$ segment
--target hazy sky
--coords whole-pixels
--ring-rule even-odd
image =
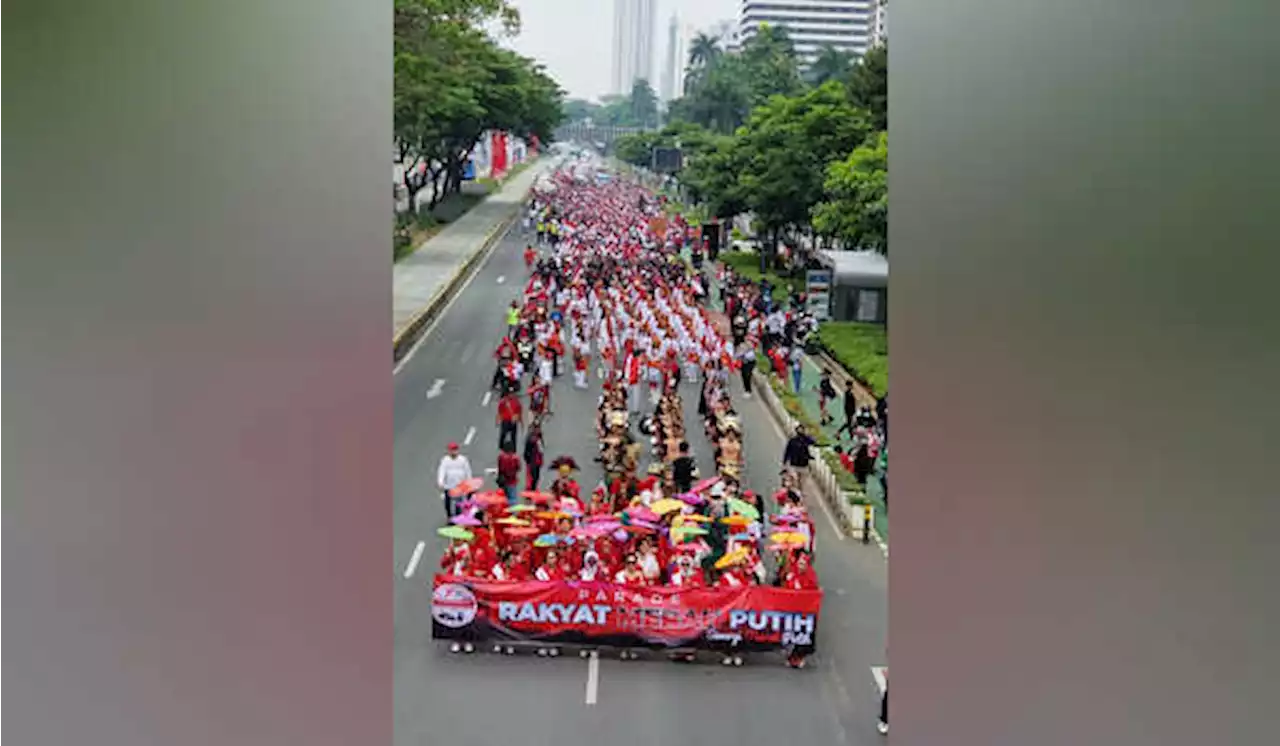
[[[511,45],[520,53],[545,63],[549,72],[569,93],[570,97],[597,99],[608,91],[611,73],[612,19],[614,0],[512,0],[522,15],[522,31]],[[660,74],[665,57],[667,25],[672,12],[678,13],[681,24],[703,29],[721,20],[735,19],[739,0],[658,0],[654,77]]]

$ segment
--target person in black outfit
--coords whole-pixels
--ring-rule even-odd
[[[841,428],[836,432],[836,438],[841,437],[843,433],[848,432],[851,438],[854,433],[856,419],[858,412],[858,405],[853,381],[849,381],[846,386],[843,401],[843,408],[845,421]]]
[[[682,441],[679,445],[679,454],[672,463],[672,477],[677,495],[689,492],[692,488],[694,479],[699,475],[694,458],[690,454],[690,448],[688,442]]]
[[[823,371],[822,377],[819,384],[818,389],[820,400],[820,408],[822,416],[821,423],[823,426],[831,424],[834,420],[827,409],[829,402],[833,401],[837,396],[837,392],[831,380],[831,375],[829,371]]]
[[[810,448],[814,445],[814,441],[806,432],[803,425],[797,425],[794,435],[787,441],[784,451],[782,462],[784,467],[789,467],[802,475],[808,468],[811,459]]]
[[[858,447],[853,458],[853,471],[855,478],[859,484],[865,486],[868,478],[874,466],[874,460],[870,455],[867,443],[862,443]]]

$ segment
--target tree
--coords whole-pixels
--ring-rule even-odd
[[[836,48],[830,45],[824,45],[807,71],[807,79],[813,86],[819,86],[830,80],[846,80],[850,75],[856,59],[854,54]]]
[[[834,81],[792,97],[775,96],[765,105],[754,110],[739,135],[742,152],[738,181],[747,206],[764,227],[769,238],[762,259],[762,265],[775,251],[782,231],[809,223],[811,209],[822,197],[827,164],[845,154],[865,139],[870,129],[864,113],[852,104],[844,87]]]
[[[659,116],[658,99],[649,82],[644,79],[637,79],[633,84],[629,98],[632,119],[638,127],[657,127]]]
[[[700,32],[690,43],[688,61],[684,83],[684,92],[688,93],[701,79],[705,74],[720,58],[723,52],[719,38]]]
[[[887,236],[888,219],[887,208],[887,132],[881,131],[871,136],[863,145],[855,149],[845,160],[832,163],[827,169],[824,187],[826,194],[825,200],[813,208],[813,226],[822,234],[837,238],[846,246],[873,250],[888,255]]]
[[[856,105],[870,112],[872,125],[875,129],[887,131],[888,121],[887,45],[879,44],[869,49],[851,70],[847,79],[851,98]]]
[[[569,99],[564,102],[563,107],[564,120],[567,122],[578,122],[597,119],[602,106],[593,102],[582,99]]]

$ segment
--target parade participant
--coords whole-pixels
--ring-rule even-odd
[[[505,444],[497,459],[497,473],[496,477],[499,489],[503,490],[506,496],[508,505],[514,505],[517,501],[517,494],[521,465],[520,457],[516,454],[514,443]]]
[[[571,456],[558,456],[550,465],[559,472],[550,489],[551,494],[557,498],[571,497],[575,499],[580,499],[580,487],[578,483],[571,475],[578,470],[578,466]]]
[[[535,267],[535,263],[537,259],[537,250],[531,245],[527,245],[523,254],[524,261],[526,265],[526,269],[532,272]]]
[[[579,570],[578,579],[584,582],[593,582],[599,579],[603,579],[600,555],[593,548],[585,552],[583,556],[582,568]]]
[[[589,362],[588,351],[585,341],[574,346],[574,387],[580,389],[584,389],[588,388],[587,374]]]
[[[529,389],[529,411],[534,423],[539,423],[546,417],[551,415],[551,385],[543,379],[536,379]]]
[[[640,540],[637,552],[637,561],[646,585],[658,585],[661,579],[662,571],[662,565],[659,560],[656,544],[651,536],[645,536]]]
[[[638,556],[634,553],[628,553],[625,557],[623,568],[616,573],[613,581],[617,584],[627,586],[641,586],[646,584],[644,572],[640,566]]]
[[[523,452],[523,457],[527,473],[526,490],[537,490],[544,459],[542,426],[536,420],[528,430],[525,440]]]
[[[499,429],[499,447],[509,446],[514,451],[517,440],[519,427],[523,424],[523,409],[518,395],[510,390],[499,399],[495,416],[495,423]]]
[[[449,492],[453,490],[464,481],[472,478],[471,466],[466,456],[460,453],[458,443],[450,442],[447,446],[447,453],[442,458],[439,464],[437,474],[437,484],[442,494],[442,499],[447,521],[452,519],[457,513],[457,498],[449,496]]]
[[[507,311],[506,321],[508,329],[507,337],[514,337],[516,331],[521,319],[521,313],[518,301],[513,300],[510,305]]]

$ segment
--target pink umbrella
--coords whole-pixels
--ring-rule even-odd
[[[691,491],[696,493],[700,493],[712,487],[720,481],[720,477],[717,476],[702,480],[695,484]]]
[[[629,535],[627,531],[623,529],[617,529],[612,535],[613,538],[618,541],[625,541]]]
[[[628,508],[625,512],[632,520],[639,521],[655,522],[659,520],[659,516],[651,510],[642,506],[638,506],[633,508]]]
[[[458,526],[473,527],[482,525],[481,521],[473,516],[468,514],[461,514],[454,517],[451,521],[451,523]]]
[[[605,523],[616,522],[616,517],[611,514],[597,514],[586,517],[585,521],[588,523]]]
[[[692,492],[681,494],[676,496],[676,498],[686,503],[686,504],[696,506],[705,502],[705,498],[698,494]]]

